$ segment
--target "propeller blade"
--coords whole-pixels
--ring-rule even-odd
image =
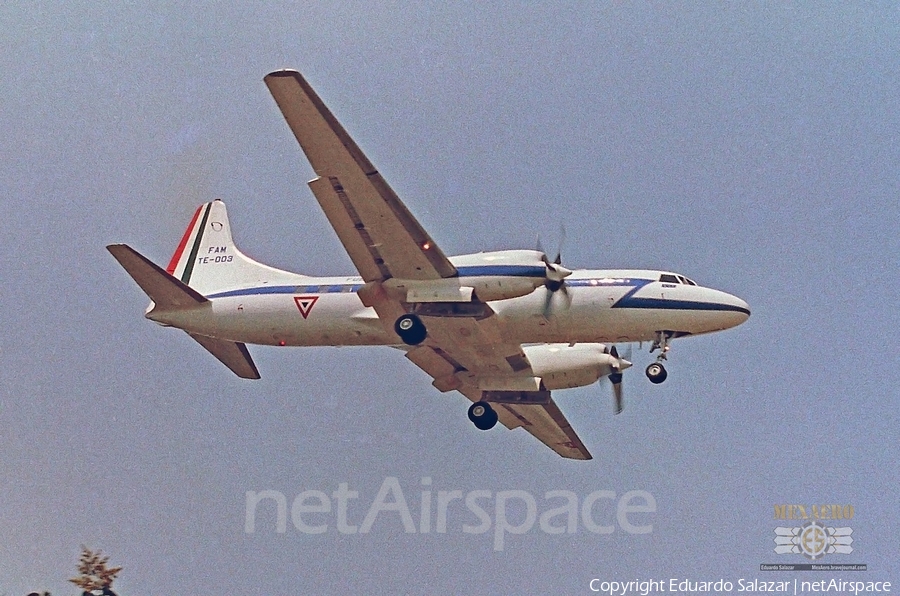
[[[612,345],[608,351],[609,355],[616,360],[612,367],[614,368],[612,373],[607,376],[612,385],[614,400],[614,414],[618,414],[622,412],[624,408],[623,387],[622,383],[623,377],[622,371],[632,365],[627,359],[621,358],[616,345]],[[630,344],[628,344],[628,349],[630,354]]]
[[[564,304],[563,310],[568,309],[571,305],[572,297],[566,285],[562,282],[557,285],[545,285],[546,293],[543,312],[544,317],[548,319],[554,314],[554,308],[560,308],[554,305],[556,295],[561,293]]]
[[[624,408],[623,397],[623,390],[621,380],[617,383],[612,383],[614,399],[614,415],[620,414]],[[620,376],[621,376],[621,373],[616,373]]]
[[[557,265],[561,265],[561,252],[565,243],[566,231],[564,224],[560,223],[560,239],[559,243],[556,257],[553,262]]]
[[[543,315],[545,319],[549,319],[551,315],[552,305],[553,296],[554,292],[548,288],[545,288],[545,298],[543,310]]]

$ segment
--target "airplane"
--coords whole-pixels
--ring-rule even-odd
[[[277,346],[393,346],[430,376],[438,392],[459,392],[471,401],[467,416],[477,429],[491,430],[498,422],[509,429],[523,428],[562,457],[588,461],[592,456],[553,399],[552,391],[590,385],[605,377],[612,383],[615,414],[623,409],[623,372],[633,364],[619,353],[617,345],[648,342],[658,357],[644,371],[653,384],[663,383],[668,374],[664,366],[674,339],[720,331],[740,325],[751,315],[748,304],[736,296],[698,284],[679,273],[658,270],[568,269],[541,250],[504,250],[447,257],[403,203],[299,72],[279,69],[263,79],[316,175],[308,184],[360,275],[348,277],[314,277],[272,268],[249,258],[234,245],[225,204],[218,199],[199,206],[165,270],[124,243],[106,247],[151,300],[144,316],[157,323],[185,331],[240,378],[261,378],[246,344]]]

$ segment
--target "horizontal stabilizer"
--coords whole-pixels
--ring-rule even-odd
[[[225,340],[189,333],[189,335],[238,376],[247,379],[261,379],[258,371],[244,343]]]
[[[164,310],[190,308],[209,301],[205,297],[179,280],[127,245],[123,244],[107,245],[107,249],[158,307]]]

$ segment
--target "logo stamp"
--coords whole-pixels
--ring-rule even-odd
[[[848,563],[839,561],[833,562],[820,562],[827,555],[849,555],[854,552],[853,529],[847,524],[853,519],[855,512],[853,505],[823,504],[806,505],[796,504],[775,504],[774,509],[774,519],[778,521],[793,522],[776,527],[774,541],[775,545],[774,552],[779,555],[801,555],[810,563],[783,563],[761,564],[760,570],[769,571],[820,571],[824,570],[845,571],[867,571],[867,564]]]
[[[801,554],[809,560],[815,561],[820,559],[827,554],[849,554],[853,552],[852,543],[852,527],[828,527],[817,520],[811,520],[798,527],[775,527],[776,536],[774,540],[776,545],[774,550],[778,554]]]

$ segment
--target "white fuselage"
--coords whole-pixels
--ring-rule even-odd
[[[646,270],[577,270],[565,280],[566,291],[552,293],[548,317],[548,291],[543,285],[543,272],[522,270],[518,272],[503,271],[493,276],[499,281],[514,279],[534,283],[536,289],[524,296],[488,302],[496,313],[506,340],[519,344],[542,343],[605,343],[651,341],[662,331],[676,336],[702,334],[726,329],[741,324],[750,316],[747,302],[724,292],[686,283],[667,283],[659,281],[661,275],[676,276],[667,272]],[[294,346],[400,345],[399,338],[380,321],[374,310],[363,305],[357,293],[364,283],[359,277],[316,278],[298,275],[292,284],[265,285],[209,294],[210,301],[204,307],[181,311],[149,311],[148,318],[198,334],[252,344]],[[469,267],[460,270],[460,284],[466,285],[467,279],[481,283],[495,272],[486,267]]]

